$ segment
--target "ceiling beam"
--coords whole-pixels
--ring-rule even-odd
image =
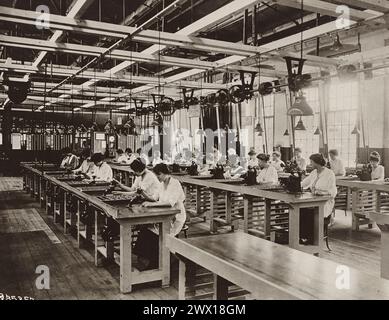
[[[358,7],[375,11],[385,13],[389,12],[389,1],[387,0],[335,0],[337,3],[350,6]]]
[[[191,24],[175,33],[176,35],[193,36],[206,29],[235,14],[252,6],[256,4],[261,1],[255,0],[236,0],[216,10],[204,17]],[[125,61],[114,67],[108,71],[107,70],[108,74],[114,74],[126,69],[134,63],[132,62]],[[162,50],[166,49],[166,46],[154,45],[141,52],[144,54],[155,54]],[[90,86],[94,85],[95,81],[93,79],[88,81],[83,85]],[[237,62],[242,60],[247,56],[241,56],[241,59],[235,62]],[[70,95],[64,94],[65,100]]]
[[[308,11],[323,14],[321,15],[326,15],[336,17],[338,17],[343,14],[338,9],[339,6],[335,4],[319,0],[311,0],[307,1],[299,0],[273,0],[273,2],[283,6],[291,7],[296,9],[300,9],[303,3],[304,11]],[[377,15],[372,13],[351,8],[349,8],[350,20],[358,22],[359,21],[363,21],[372,18],[376,17]],[[379,22],[384,23],[386,22],[383,19]]]
[[[241,70],[247,72],[256,72],[257,68],[247,66],[229,65],[227,69],[222,65],[215,62],[211,62],[194,59],[190,59],[166,56],[152,55],[143,54],[136,52],[114,49],[107,58],[126,61],[134,61],[143,63],[158,64],[168,66],[175,66],[183,68],[200,68],[205,70],[220,69],[224,71],[237,71]],[[21,37],[17,37],[0,35],[0,45],[6,46],[26,48],[36,50],[43,50],[53,52],[59,52],[79,55],[96,57],[105,51],[105,48],[67,43],[54,43],[50,41]],[[273,76],[276,73],[272,72]]]
[[[166,46],[171,46],[195,50],[199,50],[209,52],[214,52],[227,54],[252,55],[259,53],[257,47],[242,44],[238,44],[230,42],[189,36],[185,34],[161,32],[150,30],[144,30],[133,37],[133,41],[155,44],[160,44]],[[118,38],[125,38],[133,33],[137,29],[132,27],[107,23],[89,20],[85,20],[73,19],[54,14],[50,16],[50,29],[57,29],[63,31],[73,31],[103,36]],[[40,14],[33,11],[14,9],[0,6],[0,16],[4,21],[34,25],[36,24],[36,20]]]
[[[70,6],[70,10],[68,10],[68,12],[67,17],[72,18],[77,18],[81,17],[88,7],[92,4],[94,0],[74,0],[72,4]],[[54,32],[49,41],[54,42],[60,41],[60,40],[63,35],[63,31],[59,30],[58,30]],[[39,53],[39,54],[33,65],[35,66],[39,66],[42,62],[46,56],[47,52],[43,51]],[[37,14],[40,15],[39,11]],[[50,17],[52,16],[50,13]]]
[[[93,79],[97,81],[103,80],[106,81],[114,81],[130,83],[149,84],[151,83],[157,86],[159,85],[163,86],[185,88],[202,88],[212,90],[226,89],[229,87],[225,84],[211,83],[206,83],[195,81],[180,81],[167,83],[164,78],[140,76],[136,76],[122,72],[119,74],[108,75],[106,71],[101,71],[87,70],[78,75],[79,78],[89,79]],[[45,73],[44,69],[31,66],[32,65],[23,65],[0,63],[0,70],[11,70],[15,72],[28,73],[38,73],[43,75]],[[48,73],[53,75],[66,77],[74,73],[75,68],[64,66],[59,67],[53,67],[48,69]],[[88,88],[88,86],[80,85],[78,87],[74,86],[72,93],[77,92],[83,88]],[[63,92],[59,88],[57,92]],[[125,94],[131,94],[131,91]]]

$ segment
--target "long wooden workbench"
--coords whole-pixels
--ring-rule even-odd
[[[345,210],[352,210],[352,229],[358,232],[360,225],[368,225],[371,229],[373,222],[369,217],[369,213],[383,212],[388,211],[389,199],[389,182],[379,181],[361,181],[354,178],[343,177],[337,179],[337,186],[341,189],[345,190],[345,199],[346,205]]]
[[[198,177],[178,176],[177,179],[184,185],[189,185],[199,188],[207,188],[210,192],[210,217],[211,231],[216,231],[215,224],[222,220],[226,224],[232,223],[233,218],[234,208],[243,202],[243,232],[259,236],[266,238],[270,238],[273,225],[277,225],[277,219],[281,220],[281,225],[285,226],[284,220],[286,214],[288,221],[286,227],[289,231],[289,246],[299,250],[311,253],[320,254],[324,247],[323,237],[324,223],[324,205],[330,198],[326,196],[315,196],[309,192],[305,192],[301,194],[292,194],[279,190],[275,191],[264,185],[248,186],[243,185],[233,180],[229,181],[207,179],[203,177]],[[304,208],[312,208],[314,216],[314,243],[311,245],[304,245],[300,244],[300,210]],[[221,207],[219,202],[221,193],[224,193],[225,205]],[[201,202],[202,198],[198,196],[198,200]],[[238,202],[238,205],[234,204],[234,200]],[[198,204],[199,208],[203,204]]]
[[[236,285],[250,293],[253,299],[307,299],[360,300],[365,299],[374,300],[389,299],[389,281],[381,278],[377,278],[354,269],[325,259],[321,259],[244,233],[234,233],[214,236],[186,239],[178,239],[168,236],[168,248],[180,258],[179,281],[179,299],[188,298],[193,299],[210,298],[226,300],[232,293],[229,287]],[[213,284],[210,295],[202,292],[204,285],[199,285],[200,275],[204,275],[204,268],[212,273],[209,281]],[[245,294],[241,290],[238,295]]]
[[[245,186],[242,179],[234,180],[220,179],[216,180],[209,176],[191,176],[179,174],[173,176],[183,184],[186,195],[186,207],[189,212],[193,212],[198,216],[209,214],[211,233],[217,232],[219,226],[230,226],[234,231],[238,226],[239,220],[243,221],[243,228],[244,232],[268,239],[274,239],[275,232],[289,230],[289,246],[309,253],[320,254],[324,247],[323,237],[324,223],[324,206],[330,197],[314,196],[308,192],[296,195],[279,190],[269,190],[267,185]],[[312,245],[300,245],[300,210],[304,208],[312,208],[314,216],[314,240]],[[117,170],[127,173],[131,171],[128,167],[109,164]]]
[[[59,223],[63,228],[65,234],[75,229],[80,247],[84,240],[94,245],[95,262],[98,266],[101,258],[116,261],[120,266],[120,289],[124,294],[132,291],[132,285],[142,283],[162,280],[162,286],[168,286],[170,282],[170,257],[165,242],[170,229],[171,221],[179,211],[171,208],[146,208],[138,206],[129,207],[125,204],[110,205],[95,197],[104,193],[107,185],[94,185],[74,187],[66,181],[60,181],[59,177],[51,175],[47,172],[35,168],[28,164],[21,164],[24,171],[24,179],[31,188],[40,191],[33,192],[34,197],[39,197],[46,205],[47,212],[51,212],[54,217],[54,222]],[[159,224],[159,248],[160,256],[158,269],[139,272],[132,264],[132,234],[135,225]],[[120,255],[116,257],[113,243],[101,240],[101,222],[108,218],[113,218],[120,226]],[[93,213],[84,224],[81,220],[82,213]],[[74,202],[77,206],[72,209]]]

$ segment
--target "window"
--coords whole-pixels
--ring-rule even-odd
[[[316,135],[314,134],[320,123],[320,113],[319,96],[319,92],[318,87],[311,87],[303,90],[304,95],[308,103],[314,111],[314,116],[302,117],[302,120],[306,129],[305,131],[295,130],[295,146],[302,149],[303,157],[307,159],[313,154],[319,152],[320,140],[320,135]],[[295,125],[297,125],[299,119],[297,116],[295,119]]]
[[[340,157],[344,161],[345,166],[350,167],[355,166],[357,147],[356,142],[357,136],[350,134],[355,126],[357,119],[359,96],[358,94],[359,90],[357,81],[346,82],[337,80],[333,80],[330,85],[329,92],[329,109],[327,115],[328,141],[329,149],[337,149]]]

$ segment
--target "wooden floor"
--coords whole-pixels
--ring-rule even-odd
[[[175,265],[172,269],[172,287],[162,290],[157,283],[135,286],[133,293],[124,295],[119,293],[119,270],[117,266],[95,267],[92,254],[86,250],[79,249],[75,240],[70,237],[65,237],[62,233],[43,212],[37,203],[21,190],[21,179],[17,178],[0,177],[0,293],[21,296],[29,296],[36,299],[141,299],[177,299],[177,283],[178,271]],[[333,252],[326,252],[322,257],[339,263],[351,266],[376,276],[380,275],[380,231],[376,228],[370,230],[362,228],[360,232],[351,232],[351,215],[345,216],[344,212],[338,211],[336,217],[336,222],[330,232],[330,245]],[[34,284],[38,275],[34,271],[38,265],[45,265],[49,267],[50,273],[50,290],[38,290]],[[199,236],[208,234],[209,226],[205,223],[199,223],[190,227],[189,236]]]

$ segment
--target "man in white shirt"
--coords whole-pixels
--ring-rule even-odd
[[[104,161],[104,157],[101,153],[97,153],[93,155],[91,159],[95,166],[93,170],[92,177],[95,181],[102,181],[111,182],[113,179],[113,173],[111,167],[105,162]]]
[[[157,201],[160,191],[161,185],[156,175],[152,172],[146,168],[146,166],[141,159],[136,159],[130,164],[130,168],[133,170],[136,177],[134,182],[131,187],[126,186],[121,183],[117,181],[117,187],[121,188],[124,191],[118,191],[114,193],[134,194],[138,192],[140,194],[148,201]]]
[[[334,172],[335,176],[345,176],[346,172],[345,173],[345,168],[341,159],[338,158],[338,150],[334,149],[333,149],[329,151],[329,157],[330,157],[329,161],[330,165],[330,169]]]

